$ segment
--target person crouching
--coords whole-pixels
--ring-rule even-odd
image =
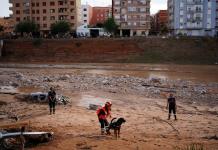
[[[108,117],[112,118],[111,117],[111,106],[112,106],[111,102],[106,102],[104,106],[105,107],[102,107],[97,110],[97,114],[99,122],[101,126],[101,134],[104,134],[108,127],[109,123],[107,120]]]

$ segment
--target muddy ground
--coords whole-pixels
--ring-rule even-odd
[[[162,65],[136,65],[114,64],[109,65],[101,64],[85,65],[81,65],[65,66],[21,65],[2,67],[0,70],[0,124],[4,124],[15,123],[14,116],[19,118],[19,122],[26,121],[30,122],[32,129],[36,131],[54,131],[54,140],[48,143],[42,143],[32,147],[27,147],[27,149],[42,150],[56,150],[89,149],[97,150],[104,149],[140,150],[149,149],[164,150],[183,149],[192,144],[202,145],[205,149],[214,150],[218,149],[218,143],[217,139],[218,131],[218,66],[184,66]],[[110,101],[113,103],[112,110],[112,117],[123,117],[128,121],[122,126],[121,133],[121,137],[117,140],[112,136],[100,135],[100,129],[95,110],[88,110],[89,104],[102,104],[106,101]],[[50,86],[55,87],[56,91],[59,95],[64,95],[70,97],[70,104],[66,105],[58,105],[57,110],[55,115],[49,115],[47,104],[37,103],[33,103],[19,100],[15,97],[19,94],[27,94],[33,92],[47,92]],[[178,108],[178,120],[167,120],[166,100],[167,96],[172,91],[176,96]]]

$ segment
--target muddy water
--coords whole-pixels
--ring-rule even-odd
[[[158,77],[159,78],[177,80],[182,79],[180,80],[185,80],[197,82],[218,82],[218,66],[199,66],[189,65],[185,66],[181,65],[135,65],[135,68],[134,65],[124,65],[124,66],[120,68],[120,69],[115,66],[116,70],[106,69],[95,69],[81,70],[81,72],[89,73],[93,74],[114,75],[127,75],[139,77],[148,78]]]

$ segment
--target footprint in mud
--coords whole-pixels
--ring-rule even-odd
[[[79,142],[81,143],[77,143],[76,146],[78,150],[90,150],[94,147],[97,147],[97,145],[88,145],[87,142]]]

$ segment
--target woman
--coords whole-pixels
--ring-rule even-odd
[[[97,114],[99,121],[99,122],[101,125],[101,134],[104,134],[106,130],[106,127],[108,127],[109,123],[108,124],[107,118],[110,117],[111,119],[111,109],[112,103],[110,102],[106,102],[104,106],[105,107],[102,107],[97,110]]]

